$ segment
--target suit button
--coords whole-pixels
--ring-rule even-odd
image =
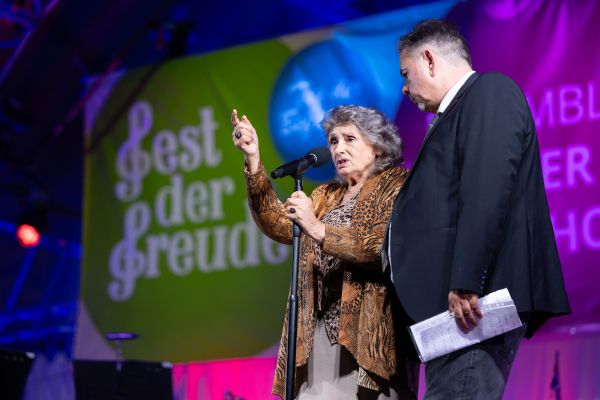
[[[486,268],[482,268],[482,273],[485,274],[487,273],[487,269]]]
[[[481,277],[482,280],[486,279],[485,278],[485,274],[482,274]]]
[[[482,285],[480,285],[479,288],[480,291],[483,291],[484,286]]]

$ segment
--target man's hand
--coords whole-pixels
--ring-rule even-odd
[[[467,333],[471,331],[471,327],[476,327],[478,324],[475,316],[480,319],[483,318],[483,314],[479,307],[478,300],[478,294],[464,290],[451,290],[448,297],[449,309],[450,312],[454,312],[456,321],[463,330]]]

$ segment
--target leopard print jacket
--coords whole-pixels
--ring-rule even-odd
[[[416,398],[418,389],[419,365],[411,363],[399,350],[392,317],[392,312],[385,281],[390,278],[382,273],[380,252],[387,222],[394,201],[408,173],[407,168],[395,167],[367,180],[361,189],[355,204],[350,227],[337,227],[326,225],[325,238],[320,251],[343,260],[344,272],[338,342],[349,350],[360,366],[359,385],[373,389],[388,385],[389,377],[395,376],[412,391]],[[265,235],[280,243],[292,245],[291,222],[287,217],[287,207],[277,198],[264,167],[261,163],[258,171],[251,175],[245,167],[246,187],[249,205],[254,221]],[[314,241],[302,234],[300,245],[298,288],[298,317],[296,367],[306,365],[313,344],[316,315],[314,296]],[[338,205],[347,190],[347,185],[333,183],[320,186],[313,191],[311,198],[317,219]],[[285,390],[285,369],[287,349],[287,316],[286,312],[272,393],[284,399]]]

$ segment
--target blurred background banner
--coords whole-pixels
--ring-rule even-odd
[[[279,162],[268,137],[265,118],[270,86],[291,51],[276,40],[261,43],[199,57],[191,57],[121,74],[104,85],[111,85],[104,99],[89,106],[90,128],[87,138],[84,233],[85,252],[83,262],[79,333],[76,348],[76,358],[110,357],[112,351],[101,338],[108,332],[132,331],[141,334],[141,339],[125,345],[125,357],[137,359],[183,361],[251,356],[278,341],[287,291],[289,247],[272,242],[261,233],[253,222],[246,204],[242,154],[232,145],[230,115],[234,107],[251,117],[261,139],[262,156],[266,165],[273,166]]]
[[[326,143],[319,124],[327,110],[341,103],[372,105],[383,110],[392,119],[402,101],[401,84],[394,42],[416,18],[443,18],[456,2],[444,1],[352,22],[333,28],[304,33],[111,75],[86,107],[84,246],[80,307],[75,353],[77,359],[113,359],[115,351],[103,336],[110,332],[137,332],[142,338],[124,345],[124,356],[133,359],[183,361],[245,357],[262,353],[272,354],[278,346],[289,288],[291,247],[272,242],[257,229],[247,208],[243,169],[243,155],[232,145],[230,115],[234,108],[251,120],[259,135],[262,162],[269,171]],[[334,169],[332,164],[307,172],[305,191],[309,193],[320,183],[334,181]],[[293,182],[286,179],[272,183],[283,202],[291,194]]]

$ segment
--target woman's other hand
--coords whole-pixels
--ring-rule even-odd
[[[325,237],[325,225],[315,217],[312,201],[303,191],[297,191],[292,194],[292,197],[287,200],[288,218],[293,221],[296,221],[306,235],[310,237],[319,244],[321,244]]]
[[[232,139],[236,147],[240,149],[244,153],[245,161],[248,166],[248,169],[251,174],[257,173],[258,169],[260,157],[259,156],[259,149],[258,138],[255,130],[246,116],[243,116],[241,120],[238,117],[237,110],[234,109],[231,117],[231,121],[234,127],[232,134]]]

